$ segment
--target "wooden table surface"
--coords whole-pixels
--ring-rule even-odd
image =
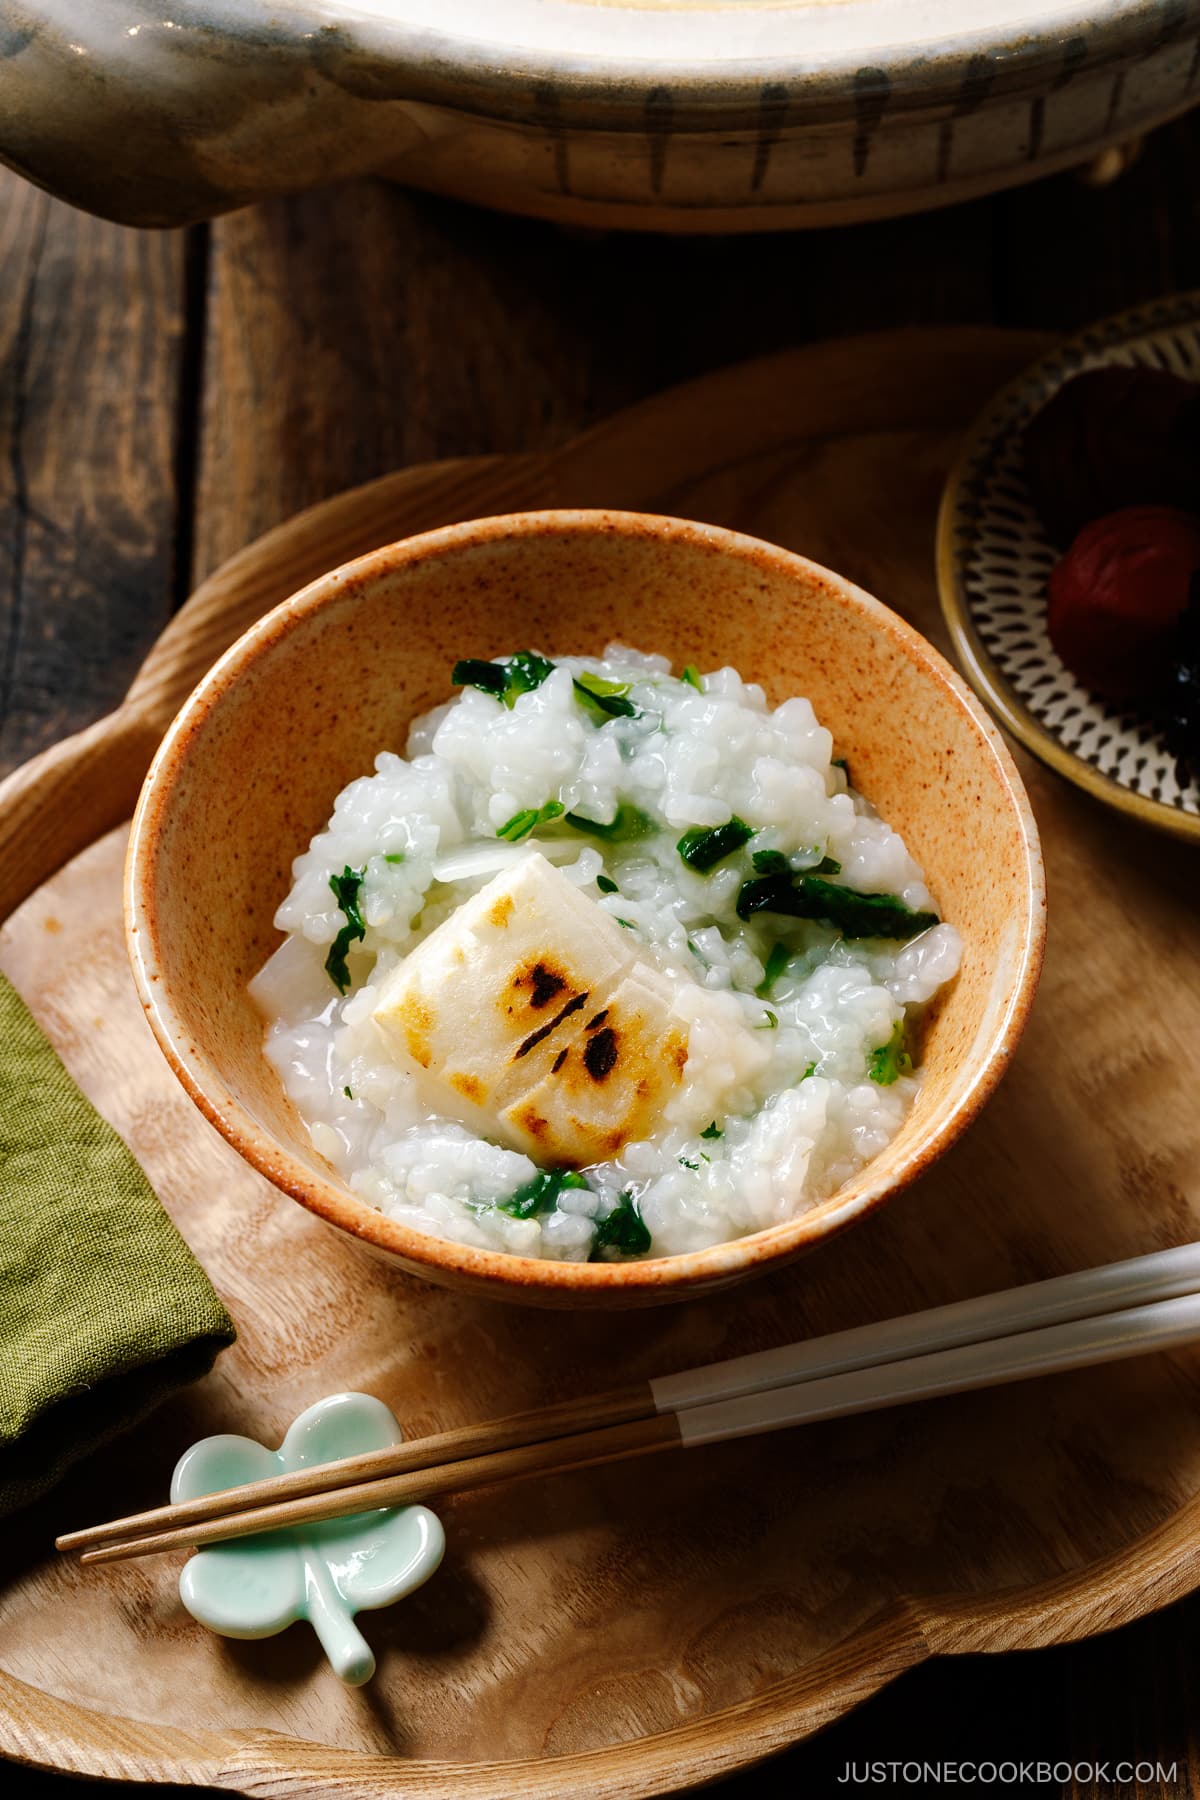
[[[543,448],[660,387],[749,355],[835,334],[905,323],[980,322],[1064,329],[1163,293],[1200,285],[1200,112],[1156,135],[1117,185],[1095,191],[1069,176],[923,218],[805,235],[703,240],[582,236],[364,182],[286,200],[179,233],[143,234],[81,216],[0,170],[0,774],[107,710],[122,694],[146,649],[197,580],[259,532],[323,496],[401,465],[450,455]],[[958,1792],[1158,1800],[1200,1795],[1200,1597],[1102,1639],[1050,1651],[925,1664],[819,1738],[719,1789],[730,1800],[861,1790],[890,1794]],[[945,1767],[940,1781],[912,1765],[1013,1764],[999,1775]],[[28,1791],[67,1800],[79,1785],[41,1776]]]

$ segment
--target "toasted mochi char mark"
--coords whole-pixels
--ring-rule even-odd
[[[445,1107],[481,1134],[500,1139],[548,1164],[574,1167],[611,1157],[627,1142],[654,1134],[665,1105],[681,1085],[690,1029],[679,1005],[683,990],[697,987],[688,975],[668,976],[651,964],[637,940],[534,851],[461,905],[383,981],[372,1017],[396,1056],[419,1064],[443,1093]]]
[[[605,1027],[591,1037],[585,1047],[583,1054],[585,1068],[594,1081],[600,1082],[606,1079],[618,1061],[618,1039],[611,1027]]]
[[[539,961],[534,965],[527,978],[531,987],[529,1004],[535,1009],[539,1010],[547,1005],[567,985],[565,977]],[[518,977],[513,986],[521,986],[526,978]]]
[[[514,1054],[514,1060],[526,1055],[555,1031],[558,1027],[587,1002],[589,996],[586,992],[574,996],[569,1000],[556,1017],[534,1032],[520,1044]]]

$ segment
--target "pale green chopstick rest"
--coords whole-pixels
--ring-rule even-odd
[[[310,1623],[334,1671],[347,1685],[360,1686],[375,1674],[375,1655],[354,1622],[356,1612],[389,1606],[427,1581],[440,1565],[445,1546],[444,1530],[435,1514],[421,1505],[409,1505],[261,1533],[205,1547],[185,1563],[180,1575],[180,1597],[192,1616],[213,1631],[238,1640],[272,1637],[302,1618]],[[376,1397],[354,1392],[326,1396],[294,1420],[277,1452],[246,1436],[224,1434],[207,1438],[188,1449],[174,1471],[171,1502],[189,1501],[224,1489],[401,1444],[404,1437],[390,1409]]]
[[[11,984],[0,974],[0,1515],[25,1505],[51,1486],[69,1465],[144,1416],[175,1389],[207,1372],[220,1350],[234,1340],[234,1326],[203,1270],[163,1209],[133,1155],[77,1088]]]

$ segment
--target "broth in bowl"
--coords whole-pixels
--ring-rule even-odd
[[[412,1229],[479,1249],[574,1262],[672,1256],[702,1250],[794,1219],[834,1193],[895,1138],[918,1093],[914,1027],[924,1006],[957,973],[962,948],[955,925],[941,921],[920,869],[898,835],[851,784],[850,770],[804,697],[774,706],[732,667],[673,674],[668,659],[612,643],[596,658],[524,652],[454,666],[459,696],[415,719],[402,756],[388,748],[335,798],[331,819],[293,866],[293,884],[274,921],[287,937],[250,986],[267,1023],[266,1050],[317,1151],[365,1202]]]

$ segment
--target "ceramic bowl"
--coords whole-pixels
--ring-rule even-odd
[[[135,979],[154,1033],[188,1093],[246,1159],[315,1214],[410,1271],[451,1286],[536,1305],[617,1306],[687,1298],[781,1265],[860,1219],[911,1182],[962,1133],[994,1089],[1016,1045],[1036,986],[1044,935],[1044,880],[1035,825],[1013,761],[976,699],[936,651],[888,608],[836,575],[786,551],[724,529],[625,512],[545,512],[463,523],[384,548],[326,575],[268,614],[224,655],[182,708],[155,758],[136,812],[129,852],[125,914]],[[354,1196],[317,1154],[262,1051],[263,1025],[246,985],[280,940],[271,918],[290,887],[291,862],[328,818],[335,795],[386,747],[403,745],[410,718],[448,697],[450,668],[461,655],[489,657],[531,644],[550,655],[596,651],[615,638],[708,668],[729,663],[762,684],[771,703],[806,694],[850,761],[856,782],[900,832],[925,870],[934,898],[965,939],[963,970],[927,1021],[920,1097],[893,1144],[838,1193],[793,1221],[706,1251],[639,1262],[582,1264],[520,1258],[441,1241],[388,1218]]]
[[[86,0],[6,0],[0,8],[0,157],[72,202],[132,224],[177,224],[269,196],[368,172],[499,208],[600,228],[700,231],[760,230],[850,222],[947,204],[1084,162],[1194,104],[1200,95],[1200,9],[1181,0],[925,0],[624,0],[273,0]]]

